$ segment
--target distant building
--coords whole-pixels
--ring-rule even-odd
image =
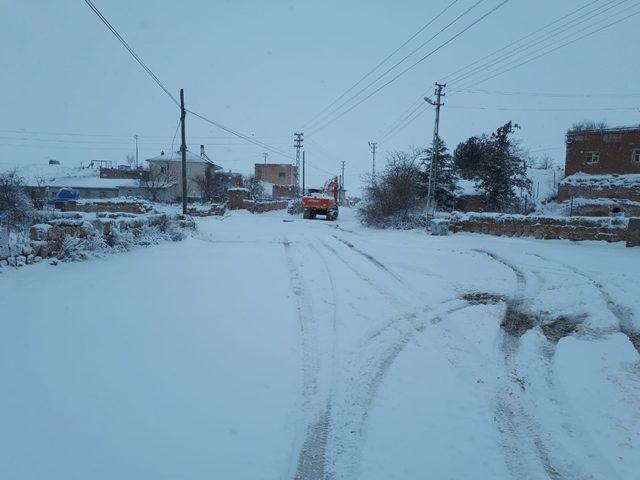
[[[588,130],[569,132],[566,137],[566,156],[565,177],[560,184],[558,190],[558,202],[563,202],[580,199],[580,211],[576,214],[587,215],[600,215],[610,213],[633,215],[640,215],[640,127],[626,127]]]
[[[296,185],[297,183],[298,174],[296,166],[288,164],[271,164],[263,163],[261,164],[255,164],[255,177],[259,180],[277,185]]]
[[[182,196],[182,161],[181,152],[177,151],[167,155],[163,152],[158,156],[146,160],[149,164],[149,171],[148,178],[142,182],[143,186],[150,188],[155,188],[155,184],[165,185],[174,184],[177,186],[177,196]],[[200,146],[200,156],[188,151],[186,153],[187,195],[190,198],[200,198],[202,194],[199,183],[199,179],[203,177],[207,171],[213,172],[223,169],[211,161],[204,151],[204,145]]]
[[[640,127],[627,127],[569,132],[566,137],[566,158],[565,175],[570,176],[576,173],[595,174],[601,175],[606,174],[640,174]]]

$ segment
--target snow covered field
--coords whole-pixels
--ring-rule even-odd
[[[637,479],[640,466],[640,346],[634,332],[640,330],[640,250],[614,244],[503,238],[466,234],[432,238],[419,231],[378,231],[361,228],[347,209],[336,222],[294,220],[280,211],[256,216],[246,212],[198,220],[199,231],[194,238],[84,262],[58,265],[41,264],[0,274],[0,478],[13,479],[315,479]]]

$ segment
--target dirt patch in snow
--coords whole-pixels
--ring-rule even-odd
[[[514,337],[520,337],[529,330],[538,327],[549,341],[555,344],[561,339],[570,335],[576,332],[585,319],[585,316],[560,316],[556,318],[551,318],[527,311],[521,302],[515,301],[511,301],[507,303],[505,315],[501,323],[501,327],[505,332]]]
[[[540,323],[538,316],[523,310],[521,302],[515,301],[508,301],[506,311],[501,324],[501,328],[510,335],[515,337],[519,337]]]
[[[547,322],[546,322],[541,325],[541,329],[546,338],[551,342],[556,343],[561,339],[572,334],[577,331],[577,330],[584,319],[584,317],[577,317],[573,318],[562,316]]]
[[[472,305],[494,305],[504,301],[505,300],[503,296],[496,294],[484,292],[468,292],[460,296],[461,299],[467,302]]]

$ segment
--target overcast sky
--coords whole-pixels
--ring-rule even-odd
[[[173,93],[185,88],[187,107],[293,155],[293,134],[451,2],[451,0],[352,1],[165,0],[151,1],[93,0],[97,6]],[[96,159],[120,161],[133,150],[133,134],[139,134],[141,159],[169,150],[180,111],[135,62],[82,0],[0,0],[0,90],[3,101],[0,122],[0,159],[23,163],[44,162],[52,157],[69,164]],[[485,69],[467,80],[451,84],[442,112],[441,135],[451,148],[468,136],[491,131],[510,119],[520,124],[522,144],[537,155],[548,154],[561,162],[564,155],[564,132],[573,122],[588,118],[616,125],[640,123],[639,17],[635,17],[479,85],[472,81],[488,77]],[[369,141],[379,141],[396,119],[439,79],[588,3],[580,15],[600,6],[602,15],[547,39],[546,43],[511,58],[512,62],[545,45],[560,45],[591,25],[601,26],[640,10],[639,2],[620,0],[512,0],[346,115],[318,132],[305,128],[309,184],[319,183],[346,161],[346,184],[354,190],[362,173],[370,169]],[[187,143],[194,152],[202,142],[213,160],[225,168],[247,173],[262,159],[263,148],[249,144],[188,115]],[[433,112],[429,111],[379,146],[379,164],[388,150],[427,145],[433,130]],[[502,1],[486,0],[417,52],[394,73],[430,52]],[[393,58],[397,62],[478,0],[460,0]],[[505,95],[504,92],[564,94],[560,96]],[[289,162],[272,152],[268,161]],[[453,93],[464,86],[476,93]]]

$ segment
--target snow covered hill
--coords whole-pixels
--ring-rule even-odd
[[[615,244],[506,238],[464,234],[433,238],[420,231],[378,231],[361,228],[346,208],[337,222],[307,221],[278,212],[199,219],[199,232],[191,239],[82,263],[36,266],[0,274],[0,385],[4,386],[0,401],[0,477],[20,480],[49,478],[138,479],[178,478],[303,479],[635,479],[640,469],[640,368],[638,250]]]

